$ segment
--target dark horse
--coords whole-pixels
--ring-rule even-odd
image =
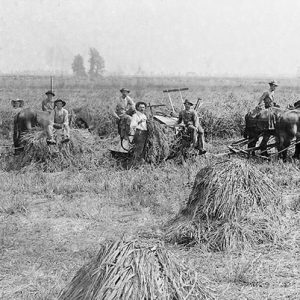
[[[272,134],[276,140],[276,145],[281,157],[285,160],[287,156],[287,150],[286,148],[290,146],[292,140],[296,137],[298,142],[300,139],[300,110],[286,110],[275,107],[271,109],[255,110],[247,114],[245,117],[245,128],[244,137],[249,139],[248,148],[255,147],[259,137],[264,136],[259,148],[262,152],[262,155],[267,155],[267,143]],[[294,158],[299,158],[300,154],[300,144],[296,144]]]
[[[26,108],[18,112],[14,118],[14,123],[13,138],[14,146],[16,149],[16,153],[18,153],[22,147],[23,146],[21,140],[22,134],[31,130],[35,127],[38,126],[42,127],[46,132],[47,130],[47,126],[51,125],[51,120],[50,115],[48,112],[40,111],[30,108]]]
[[[287,148],[291,145],[291,141],[296,138],[295,152],[294,153],[293,158],[300,159],[300,109],[295,109],[293,110],[288,110],[283,113],[280,117],[277,124],[276,128],[276,132],[278,147],[278,151],[281,151],[281,156],[285,161],[287,157]]]

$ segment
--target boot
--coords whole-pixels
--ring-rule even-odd
[[[56,142],[53,138],[51,139],[47,139],[46,141],[48,145],[55,145],[56,143]]]
[[[66,143],[70,141],[71,140],[67,137],[63,139],[62,139],[61,143]]]
[[[199,151],[199,155],[202,155],[206,153],[207,151],[203,149],[202,149],[200,150]]]

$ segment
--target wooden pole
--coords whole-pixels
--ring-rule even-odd
[[[50,91],[53,92],[53,76],[50,76]]]

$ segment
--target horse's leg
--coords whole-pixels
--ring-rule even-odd
[[[283,147],[282,158],[285,163],[287,159],[287,154],[288,150],[287,148],[289,147],[291,143],[291,139],[288,137],[286,137],[283,142]]]
[[[300,159],[300,138],[296,140],[297,145],[296,143],[295,148],[295,154],[294,152],[293,158],[298,159]]]
[[[300,129],[298,126],[299,132],[296,133],[296,139],[295,152],[293,156],[293,158],[298,159],[300,159]]]
[[[260,144],[261,154],[263,156],[269,156],[268,152],[267,151],[267,144],[270,138],[271,134],[269,132],[265,132],[267,133],[264,133],[263,138]]]
[[[258,137],[248,137],[251,138],[249,139],[253,141],[249,142],[247,146],[249,147],[247,148],[252,148],[256,146],[258,139]],[[255,156],[255,150],[254,150],[249,153],[253,156]]]

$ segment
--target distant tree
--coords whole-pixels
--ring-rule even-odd
[[[100,55],[97,49],[93,48],[90,48],[90,54],[89,52],[90,58],[89,57],[90,68],[88,73],[91,78],[102,76],[104,72],[105,67],[105,63],[103,58]]]
[[[79,77],[83,77],[87,76],[84,65],[83,57],[79,54],[75,56],[72,64],[72,68],[74,75]]]

